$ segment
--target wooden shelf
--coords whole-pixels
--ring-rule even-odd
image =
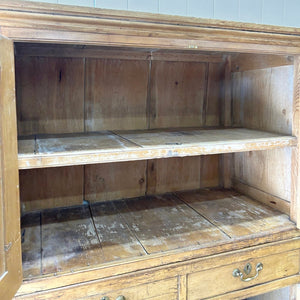
[[[271,133],[240,128],[230,129],[185,129],[167,130],[123,131],[112,132],[106,131],[94,133],[69,134],[59,135],[50,135],[23,137],[19,139],[19,169],[24,169],[101,163],[127,161],[173,157],[178,157],[213,154],[260,150],[264,150],[296,145],[297,141],[296,137],[280,135]]]
[[[217,249],[221,251],[229,244],[244,246],[251,241],[261,242],[274,234],[295,230],[296,225],[290,221],[288,216],[251,199],[232,190],[207,190],[202,190],[169,194],[95,203],[68,208],[54,209],[25,214],[22,218],[22,230],[23,236],[22,249],[24,278],[29,278],[57,273],[73,272],[79,269],[97,265],[114,263],[118,261],[127,261],[148,258],[152,256],[173,254],[190,250],[194,251],[202,249],[207,249],[206,255]]]

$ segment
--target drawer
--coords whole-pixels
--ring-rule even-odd
[[[92,296],[81,298],[79,299],[94,300],[102,300],[100,299],[107,300],[135,300],[148,299],[163,300],[167,299],[174,300],[178,298],[177,285],[177,278],[173,278],[167,279],[140,285],[133,286],[125,288],[120,289],[116,289],[109,291],[100,293]]]
[[[224,294],[225,293],[246,288],[255,285],[267,282],[289,276],[299,273],[299,250],[292,250],[294,251],[285,252],[278,254],[253,258],[249,260],[218,267],[203,271],[190,274],[187,277],[187,292],[189,300],[206,298]],[[233,275],[235,268],[242,272],[243,279],[248,279],[248,281],[242,281],[239,276],[235,277]],[[261,271],[256,271],[256,266],[259,264],[263,265]],[[246,275],[245,271],[250,271],[249,265],[252,269],[249,275]]]

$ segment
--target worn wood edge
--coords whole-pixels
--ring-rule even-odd
[[[126,49],[122,48],[113,49],[110,47],[84,46],[68,45],[59,45],[39,44],[41,45],[34,44],[18,43],[15,47],[15,52],[17,57],[35,56],[42,57],[62,57],[71,58],[75,57],[110,59],[138,60],[167,61],[201,62],[219,63],[223,62],[223,55],[217,54],[212,54],[196,53],[191,51],[187,52],[179,52],[174,50],[166,52],[164,52],[154,49],[141,49],[137,51],[136,49]]]
[[[290,213],[290,203],[286,200],[270,194],[263,191],[255,187],[249,185],[241,181],[234,177],[233,182],[233,188],[239,192],[256,200],[267,205],[268,206],[276,209],[280,211],[285,214],[289,215]]]
[[[278,137],[255,141],[249,140],[241,142],[223,143],[216,144],[212,143],[206,145],[202,145],[178,146],[142,147],[124,149],[119,151],[115,150],[109,151],[99,150],[75,152],[69,151],[65,153],[37,154],[19,154],[18,159],[19,169],[41,168],[48,167],[66,166],[88,164],[141,160],[174,157],[179,157],[203,155],[240,152],[249,151],[264,150],[295,146],[297,142],[297,138],[286,136],[288,137]]]
[[[148,270],[160,270],[165,274],[174,274],[174,276],[186,274],[179,272],[175,266],[188,265],[192,262],[198,265],[198,263],[207,260],[211,262],[204,268],[211,268],[218,264],[224,264],[224,257],[232,257],[233,262],[245,260],[252,258],[254,254],[260,256],[279,253],[300,248],[300,230],[291,230],[267,236],[254,238],[253,237],[248,240],[233,240],[227,244],[215,245],[211,247],[195,250],[189,250],[185,249],[169,251],[166,253],[160,253],[145,257],[96,266],[91,270],[81,270],[73,273],[50,275],[46,277],[24,281],[17,294],[18,296],[34,293],[40,291],[62,287],[100,279],[109,278],[117,275],[121,275],[147,271],[147,273],[153,273]],[[172,269],[172,271],[166,271],[166,267]],[[196,271],[195,266],[192,271]],[[201,264],[202,268],[205,266]]]
[[[240,54],[233,54],[232,57],[232,72],[242,72],[246,71],[277,67],[282,66],[286,66],[293,65],[294,61],[294,60],[293,56],[289,56],[283,55],[285,56],[273,55],[256,55],[256,56],[243,53],[238,53]]]
[[[257,285],[240,290],[224,294],[214,297],[213,297],[209,299],[214,300],[233,299],[231,300],[246,298],[256,296],[264,293],[268,291],[268,292],[279,289],[283,287],[284,287],[295,284],[300,282],[300,275],[295,275],[269,282]]]
[[[293,27],[287,27],[271,25],[229,21],[219,20],[214,20],[201,18],[165,15],[140,12],[139,13],[128,11],[103,9],[97,8],[79,7],[73,6],[43,3],[35,3],[27,1],[3,0],[1,3],[1,8],[5,10],[19,11],[17,10],[39,13],[46,13],[70,15],[77,16],[102,17],[108,18],[132,20],[135,21],[146,20],[150,22],[165,22],[171,24],[177,24],[178,22],[186,25],[203,26],[207,27],[208,26],[215,28],[223,28],[243,30],[265,32],[271,32],[296,35],[300,33],[300,29]]]
[[[297,147],[292,149],[291,166],[291,219],[295,221],[299,229],[300,227],[300,146],[298,142]],[[296,56],[294,59],[294,77],[293,100],[293,113],[292,134],[298,138],[300,134],[300,56]]]
[[[113,46],[121,46],[141,48],[175,49],[189,50],[220,51],[239,52],[244,52],[262,54],[270,54],[295,55],[300,54],[300,48],[298,44],[294,45],[278,44],[274,45],[261,42],[259,45],[252,42],[237,42],[217,41],[207,40],[208,36],[206,34],[201,41],[201,39],[185,39],[186,35],[182,35],[182,39],[165,37],[158,38],[154,37],[142,37],[117,34],[104,34],[75,31],[59,31],[59,36],[56,29],[51,30],[47,29],[39,30],[31,28],[15,27],[7,27],[1,26],[1,33],[17,42],[30,42],[53,43],[94,45]]]

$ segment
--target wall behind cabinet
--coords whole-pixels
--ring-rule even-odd
[[[300,11],[300,0],[30,0],[38,2],[45,2],[71,5],[92,7],[145,12],[196,17],[255,23],[276,25],[283,26],[300,27],[300,20],[298,12]]]

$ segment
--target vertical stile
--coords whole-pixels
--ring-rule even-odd
[[[290,215],[292,220],[296,222],[298,228],[300,228],[300,201],[299,188],[300,184],[299,167],[300,169],[299,161],[300,149],[299,144],[299,140],[298,141],[297,147],[292,149],[292,157],[291,166],[292,170],[291,175],[292,176],[291,181],[291,210]],[[292,135],[297,137],[299,139],[299,123],[300,119],[299,112],[300,106],[299,108],[300,102],[300,56],[296,56],[294,60],[294,83],[293,116],[293,120]]]

